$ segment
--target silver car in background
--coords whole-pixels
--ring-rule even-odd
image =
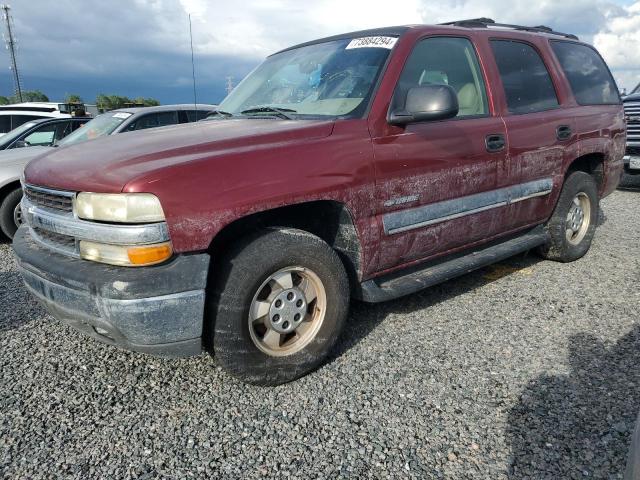
[[[106,112],[91,120],[64,138],[54,147],[33,147],[13,149],[0,152],[0,233],[11,239],[21,221],[19,205],[22,195],[20,180],[24,168],[30,160],[48,151],[52,148],[65,146],[109,135],[145,129],[193,122],[201,120],[216,109],[216,105],[198,104],[181,104],[150,107],[125,108]]]

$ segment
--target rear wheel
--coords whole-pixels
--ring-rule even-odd
[[[585,172],[578,171],[570,174],[567,178],[563,187],[557,204],[552,216],[547,225],[550,236],[550,243],[540,248],[539,251],[542,256],[548,259],[564,262],[569,262],[584,256],[590,248],[596,229],[599,208],[597,186],[593,177]]]
[[[301,230],[285,228],[272,228],[245,240],[229,254],[219,269],[212,307],[213,339],[214,354],[224,369],[245,382],[263,385],[276,385],[293,380],[313,370],[324,360],[335,343],[342,329],[348,312],[349,296],[348,279],[343,265],[335,251],[317,236]]]
[[[22,195],[21,188],[17,188],[10,192],[0,203],[0,229],[4,235],[11,239],[12,239],[21,221],[21,211],[19,206]]]

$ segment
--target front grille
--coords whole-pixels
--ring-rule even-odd
[[[73,209],[73,192],[57,192],[28,185],[24,185],[24,194],[31,203],[39,207],[61,211],[67,213],[72,213]]]
[[[640,102],[630,102],[624,104],[624,108],[625,114],[628,118],[627,125],[627,141],[640,142]]]

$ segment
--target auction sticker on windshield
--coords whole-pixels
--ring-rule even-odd
[[[392,49],[398,39],[396,37],[380,36],[372,36],[370,37],[364,37],[351,40],[345,49],[366,48],[381,48]]]
[[[114,113],[113,118],[120,118],[125,119],[131,116],[132,115],[131,113],[123,112],[119,112],[115,114]]]

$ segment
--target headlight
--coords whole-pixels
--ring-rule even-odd
[[[79,218],[99,221],[123,223],[147,223],[163,221],[165,217],[159,200],[155,195],[147,193],[133,193],[105,194],[81,192],[76,197],[74,203],[75,212]]]
[[[81,258],[98,262],[121,266],[146,266],[160,263],[170,258],[172,254],[172,248],[169,242],[151,245],[133,246],[126,246],[105,244],[81,240],[79,243]]]

